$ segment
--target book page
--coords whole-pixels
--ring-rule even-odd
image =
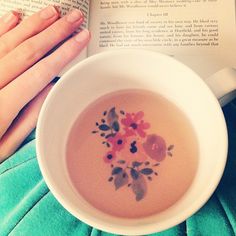
[[[115,48],[140,48],[157,51],[175,57],[192,68],[204,78],[226,66],[236,66],[235,48],[236,44],[235,13],[235,0],[108,0],[96,0],[91,6],[89,27],[93,35],[88,51],[89,55]]]
[[[66,15],[71,9],[75,8],[79,9],[83,11],[85,17],[85,21],[84,22],[83,27],[87,27],[88,26],[89,4],[89,0],[0,0],[0,16],[1,16],[9,11],[16,9],[20,10],[22,12],[23,18],[23,19],[29,16],[47,6],[50,5],[58,6],[61,12],[62,16]]]
[[[22,13],[23,17],[21,18],[26,18],[36,12],[49,5],[51,5],[58,6],[60,10],[62,16],[66,15],[71,9],[75,8],[80,9],[83,13],[85,17],[84,22],[81,28],[87,28],[88,26],[89,12],[89,7],[90,1],[88,0],[0,0],[0,16],[1,16],[7,12],[15,9],[19,9]],[[87,49],[86,49],[82,51],[82,53],[69,64],[64,69],[60,74],[61,75],[71,67],[78,62],[87,57]],[[81,29],[78,29],[78,33],[79,31]]]

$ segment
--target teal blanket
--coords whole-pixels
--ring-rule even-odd
[[[85,224],[78,220],[65,210],[56,200],[47,187],[41,175],[36,158],[34,134],[32,134],[17,152],[6,161],[0,165],[0,236],[10,235],[19,236],[68,236],[73,235],[84,236],[111,235],[95,229]],[[185,222],[175,227],[164,232],[153,234],[159,236],[176,236],[180,235],[199,236],[227,236],[236,235],[236,189],[235,185],[236,181],[236,100],[235,100],[224,108],[229,134],[229,152],[227,164],[225,172],[220,184],[214,194],[204,207],[191,217]]]

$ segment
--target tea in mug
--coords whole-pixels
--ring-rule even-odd
[[[192,126],[186,115],[174,104],[160,95],[149,91],[148,90],[123,90],[104,95],[88,106],[79,116],[71,129],[67,142],[66,159],[69,176],[74,187],[83,198],[96,208],[107,214],[120,217],[133,218],[144,217],[161,212],[173,205],[184,195],[192,183],[198,167],[198,142]]]

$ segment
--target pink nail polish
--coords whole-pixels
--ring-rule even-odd
[[[23,13],[21,9],[16,9],[12,11],[13,14],[20,17],[23,16]]]
[[[79,33],[76,35],[75,40],[80,43],[83,43],[89,40],[90,38],[90,32],[86,29],[83,30]]]
[[[56,15],[57,13],[58,15],[58,12],[54,6],[49,6],[45,8],[40,12],[40,17],[43,19],[49,19]]]
[[[73,23],[77,21],[83,17],[83,15],[81,11],[77,9],[75,9],[69,13],[67,17],[67,20],[69,23]]]

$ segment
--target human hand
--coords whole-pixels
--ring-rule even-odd
[[[40,109],[48,93],[53,85],[52,80],[64,67],[67,64],[79,54],[89,41],[90,35],[88,31],[84,30],[69,39],[53,52],[49,55],[45,57],[48,52],[58,44],[72,34],[83,22],[83,17],[80,11],[75,9],[67,15],[61,18],[57,9],[53,6],[49,6],[19,23],[20,19],[20,14],[16,12],[12,12],[0,19],[0,162],[4,160],[15,151],[35,127]]]

